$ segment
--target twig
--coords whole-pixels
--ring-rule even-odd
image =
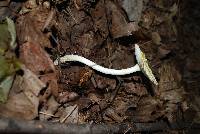
[[[38,113],[41,114],[46,115],[57,118],[59,117],[52,114],[46,113],[41,111],[41,112]]]
[[[77,105],[75,105],[73,109],[64,117],[66,118],[64,118],[59,122],[64,123],[67,118],[72,114],[77,107]]]
[[[97,134],[104,133],[123,133],[127,131],[128,130],[133,133],[142,132],[160,132],[172,130],[182,130],[191,129],[194,131],[200,131],[200,124],[196,123],[191,124],[191,122],[179,122],[181,123],[174,122],[170,124],[170,126],[165,122],[146,123],[142,123],[122,124],[72,124],[64,124],[47,122],[31,121],[26,121],[18,120],[3,118],[1,116],[0,123],[0,133],[11,133],[9,134],[16,133],[23,133],[30,134],[34,133],[41,134],[56,133],[75,134],[79,134],[80,132],[86,134],[94,134],[99,133]]]

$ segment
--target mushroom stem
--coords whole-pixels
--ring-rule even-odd
[[[96,64],[96,63],[93,62],[81,56],[75,55],[65,55],[65,56],[60,58],[60,62],[63,63],[69,61],[77,61],[82,63],[88,66],[89,66],[95,70],[105,74],[116,75],[125,75],[130,74],[134,72],[141,71],[139,66],[137,63],[135,66],[125,69],[121,69],[119,70],[106,68]],[[57,65],[58,65],[58,60],[54,61],[54,64]]]
[[[63,57],[62,57],[59,59],[61,63],[63,63],[69,61],[76,61],[80,62],[89,66],[95,70],[99,71],[100,72],[105,74],[116,75],[125,75],[133,73],[138,71],[142,71],[149,79],[152,82],[156,85],[158,85],[158,83],[151,69],[148,64],[145,54],[142,52],[137,44],[135,44],[135,54],[138,65],[137,63],[135,66],[125,69],[118,70],[114,69],[109,69],[101,66],[81,56],[75,55],[66,55]],[[54,61],[55,66],[56,65],[58,65],[58,59]]]

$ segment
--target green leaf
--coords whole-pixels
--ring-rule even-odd
[[[19,70],[21,65],[20,64],[16,57],[16,56],[13,50],[16,48],[16,34],[15,25],[13,21],[9,18],[6,18],[5,21],[1,22],[0,25],[0,102],[6,102],[14,77],[16,71]]]
[[[15,25],[13,21],[14,20],[9,19],[11,18],[6,18],[6,20],[0,23],[0,55],[4,55],[5,52],[9,49],[15,49],[16,47],[16,34]]]
[[[15,25],[13,21],[12,19],[11,21],[11,19],[7,17],[6,19],[7,21],[8,26],[8,30],[10,34],[11,37],[10,46],[13,50],[14,49],[16,48],[16,34]]]
[[[9,65],[5,59],[6,58],[0,55],[0,69],[1,67],[0,72],[0,83],[7,75],[11,74],[9,73],[10,69]]]
[[[0,55],[0,82],[6,77],[10,75],[12,75],[21,68],[21,62],[20,64],[19,60],[15,59],[7,59],[3,56]]]
[[[8,30],[8,26],[6,22],[4,22],[0,24],[0,55],[3,55],[4,54],[6,50],[8,50],[10,42],[10,35]]]
[[[4,79],[0,84],[0,102],[1,102],[5,103],[7,100],[10,89],[12,86],[13,81],[14,79],[14,75],[10,76],[9,76]]]

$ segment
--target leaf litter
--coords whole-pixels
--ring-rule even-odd
[[[45,7],[42,2],[37,3],[33,6],[25,4],[26,8],[32,9],[27,12],[17,17],[15,23],[17,31],[16,36],[12,21],[8,22],[9,27],[4,38],[6,43],[0,46],[0,50],[4,53],[10,46],[15,48],[15,39],[17,35],[18,44],[17,56],[22,64],[20,71],[17,71],[16,76],[12,75],[7,77],[2,77],[4,81],[0,81],[7,93],[11,87],[6,104],[0,104],[0,115],[8,117],[25,119],[30,120],[47,120],[51,122],[70,123],[84,123],[89,122],[100,123],[145,122],[151,122],[166,118],[170,121],[173,121],[172,116],[177,110],[177,105],[181,104],[183,110],[187,110],[187,104],[184,97],[184,88],[181,84],[181,74],[173,67],[177,66],[170,55],[176,43],[168,38],[177,38],[171,23],[175,23],[170,18],[176,14],[176,10],[175,3],[170,9],[170,14],[164,10],[156,10],[155,6],[165,8],[163,4],[149,1],[140,5],[137,14],[130,14],[129,10],[121,6],[119,1],[106,1],[102,0],[96,1],[79,1],[75,0],[65,1],[52,1],[53,9]],[[77,54],[92,60],[101,65],[106,67],[119,69],[129,67],[135,63],[134,54],[134,43],[139,43],[141,48],[147,56],[153,71],[160,81],[158,87],[153,86],[141,73],[137,73],[120,77],[103,75],[88,68],[81,64],[69,62],[55,67],[53,62],[58,55],[71,54]],[[4,55],[0,59],[0,63],[7,62]],[[127,1],[123,1],[125,7]],[[7,71],[4,69],[1,75]],[[4,23],[0,27],[4,28]],[[166,18],[167,14],[170,17]]]

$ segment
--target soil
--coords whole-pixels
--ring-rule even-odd
[[[198,19],[189,18],[191,11],[193,16],[197,16],[193,10],[186,6],[195,5],[195,0],[183,2],[178,0],[137,0],[130,1],[124,0],[42,0],[12,1],[5,1],[6,7],[0,7],[1,20],[8,16],[14,20],[16,25],[18,49],[16,49],[16,54],[26,69],[21,69],[32,71],[31,78],[36,76],[46,87],[41,86],[40,93],[36,96],[38,104],[34,106],[34,113],[28,113],[23,118],[23,112],[18,110],[17,114],[5,104],[0,106],[7,109],[9,112],[0,110],[0,115],[29,120],[37,120],[64,123],[91,123],[97,124],[101,123],[110,124],[115,123],[152,122],[165,121],[169,123],[186,120],[200,122],[200,117],[198,113],[200,108],[198,99],[199,91],[199,50],[198,46],[199,42],[199,35]],[[141,71],[123,76],[118,76],[106,75],[94,70],[87,66],[78,62],[73,62],[59,63],[58,67],[53,64],[54,60],[68,54],[74,54],[82,56],[98,64],[108,68],[119,69],[129,68],[136,64],[134,45],[137,43],[146,56],[150,66],[159,84],[157,86],[150,82],[146,76]],[[24,76],[15,77],[15,86],[10,89],[13,91],[19,83],[16,79],[28,78]],[[192,30],[193,37],[189,37]],[[9,106],[13,105],[11,100]],[[21,86],[16,88],[21,90]],[[185,132],[189,132],[186,127]],[[17,72],[16,75],[22,75]]]

